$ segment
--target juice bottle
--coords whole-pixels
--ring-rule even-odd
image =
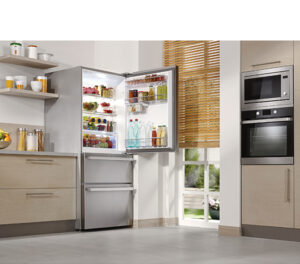
[[[150,88],[149,89],[148,100],[151,101],[155,100],[154,90],[152,85],[148,87]]]
[[[162,126],[161,141],[161,145],[162,147],[166,147],[167,145],[167,129],[165,125]]]
[[[156,127],[153,127],[152,132],[152,146],[155,147],[157,146],[156,143],[157,136]]]
[[[157,147],[159,147],[163,144],[161,144],[162,130],[162,126],[158,126],[157,137],[156,143]]]

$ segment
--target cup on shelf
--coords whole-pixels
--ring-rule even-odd
[[[16,84],[17,82],[18,81],[22,81],[23,83],[23,89],[26,89],[27,87],[27,77],[25,76],[14,76],[14,80]]]
[[[22,81],[16,81],[16,88],[19,90],[23,90],[24,88],[24,82]]]
[[[42,89],[42,82],[40,81],[31,81],[31,86],[32,90],[36,92],[40,92]]]
[[[6,88],[13,88],[14,80],[15,79],[11,76],[6,76]]]

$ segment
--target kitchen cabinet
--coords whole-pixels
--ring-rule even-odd
[[[76,212],[75,197],[76,189],[0,189],[0,211],[2,212],[0,218],[0,224],[12,224],[36,222],[67,220],[71,220],[76,218]]]
[[[295,129],[294,138],[294,149],[295,183],[295,227],[300,229],[300,132],[300,76],[300,41],[295,41],[294,44],[294,103],[295,101],[294,108],[294,131]]]
[[[0,212],[6,212],[0,215],[0,224],[15,224],[39,222],[51,221],[72,220],[76,220],[76,157],[32,155],[1,155],[0,160]]]
[[[292,65],[294,64],[293,51],[293,41],[241,41],[241,60],[242,72],[258,70],[278,67]]]
[[[256,166],[252,165],[244,165],[242,168],[242,224],[279,227],[294,228],[294,171],[292,165],[260,165]]]

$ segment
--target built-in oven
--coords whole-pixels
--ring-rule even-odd
[[[289,107],[287,108],[278,108],[244,111],[242,113],[242,131],[241,135],[242,143],[241,141],[242,149],[242,164],[294,164],[294,132],[293,111],[293,107]]]
[[[293,106],[293,66],[282,67],[248,72],[242,73],[241,98],[242,110],[264,109],[282,107],[289,107]]]

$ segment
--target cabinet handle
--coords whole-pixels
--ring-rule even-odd
[[[286,186],[286,202],[290,202],[290,170],[288,167],[287,171]]]
[[[256,64],[250,65],[254,67],[259,66],[272,64],[279,63],[282,61],[273,61],[264,63]]]
[[[48,164],[53,163],[54,160],[50,159],[35,159],[31,158],[33,159],[26,159],[27,162],[41,164]]]
[[[47,197],[52,196],[55,194],[53,193],[52,193],[48,192],[50,193],[46,192],[44,193],[26,193],[26,196],[39,197]]]

